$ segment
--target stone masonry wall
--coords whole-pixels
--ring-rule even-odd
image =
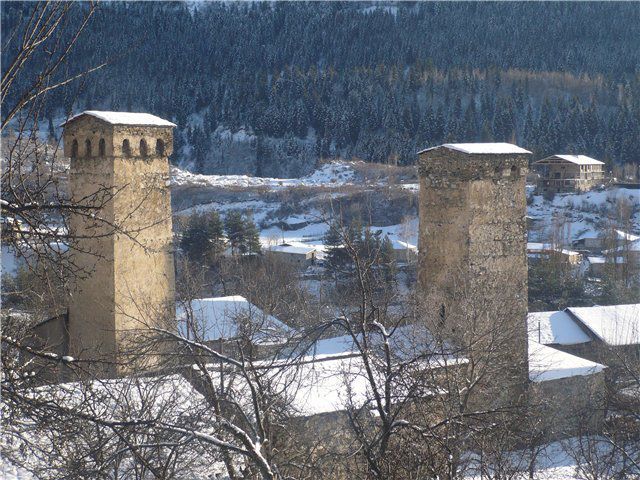
[[[101,207],[91,215],[74,214],[70,220],[70,228],[79,238],[73,251],[75,261],[84,268],[86,274],[78,278],[69,308],[70,353],[76,357],[99,358],[112,363],[103,369],[105,375],[111,376],[123,373],[134,367],[129,358],[122,357],[124,353],[132,353],[131,339],[148,327],[167,320],[173,308],[174,290],[174,274],[168,157],[172,150],[172,131],[170,127],[112,125],[89,116],[82,116],[65,126],[64,136],[65,154],[71,157],[70,184],[73,200]],[[147,156],[142,156],[141,140],[146,143]],[[129,150],[125,148],[124,140],[128,140]],[[87,139],[92,147],[87,149]]]
[[[455,342],[470,343],[472,334],[487,340],[478,344],[478,348],[498,349],[488,361],[495,370],[493,380],[499,385],[517,384],[524,385],[528,380],[526,315],[527,307],[526,219],[525,179],[528,164],[527,155],[505,155],[467,154],[441,146],[421,154],[419,164],[420,183],[419,242],[420,257],[419,278],[427,316],[440,317],[445,332]],[[494,365],[497,352],[502,356],[500,365]]]

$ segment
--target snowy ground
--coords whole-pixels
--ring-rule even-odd
[[[535,472],[535,480],[574,480],[592,478],[612,478],[605,476],[593,476],[592,465],[585,463],[579,452],[587,450],[593,453],[593,460],[600,456],[612,455],[611,447],[603,438],[594,436],[580,439],[575,437],[542,445],[536,449]],[[506,478],[522,480],[530,478],[527,470],[531,459],[531,452],[523,450],[508,453],[503,461],[511,466],[506,470],[514,473]],[[476,480],[499,477],[483,476],[478,472],[474,472],[473,463],[477,464],[478,457],[472,454],[470,458],[472,463],[471,471],[465,476],[465,480]],[[622,458],[613,454],[613,460],[622,463]]]
[[[625,202],[632,207],[633,215],[631,219],[631,233],[640,233],[640,190],[620,188],[614,188],[601,191],[594,191],[572,194],[556,194],[552,201],[547,201],[540,195],[531,195],[531,187],[528,187],[532,201],[527,209],[527,213],[534,224],[529,236],[529,241],[544,241],[553,238],[554,224],[565,223],[562,235],[566,240],[574,240],[586,234],[596,234],[606,227],[607,218],[618,210],[621,202]]]
[[[204,175],[194,174],[176,167],[172,167],[172,186],[200,186],[230,188],[266,187],[271,190],[279,190],[297,187],[322,187],[341,186],[353,184],[355,178],[354,169],[346,162],[333,162],[325,164],[310,175],[300,178],[289,179],[254,177],[243,175]]]

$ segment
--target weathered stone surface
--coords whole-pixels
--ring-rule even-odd
[[[528,382],[527,343],[527,288],[525,176],[527,172],[528,160],[526,154],[469,154],[442,147],[422,152],[419,162],[420,183],[419,240],[420,261],[419,280],[426,304],[431,311],[426,315],[441,316],[444,330],[453,340],[468,344],[474,335],[488,338],[478,343],[488,348],[501,348],[505,351],[491,353],[489,363],[502,354],[504,364],[496,367],[496,374],[504,377],[496,382],[504,386],[517,384],[524,385]]]
[[[69,310],[69,339],[71,356],[99,359],[108,362],[104,372],[109,376],[124,373],[132,369],[137,347],[132,339],[142,336],[150,327],[165,323],[173,310],[175,282],[173,258],[168,156],[172,150],[172,127],[112,125],[90,116],[82,116],[65,125],[64,136],[65,154],[71,157],[70,184],[73,201],[101,207],[98,211],[75,215],[69,220],[72,233],[80,238],[73,259],[90,274],[77,279]],[[125,148],[125,141],[129,142],[129,149]]]

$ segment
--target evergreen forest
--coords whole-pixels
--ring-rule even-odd
[[[404,165],[414,163],[418,149],[445,142],[510,141],[532,150],[536,158],[555,153],[587,154],[613,165],[638,164],[640,150],[640,5],[636,3],[496,3],[246,2],[104,2],[72,52],[73,59],[63,73],[67,76],[107,61],[107,66],[49,95],[41,120],[55,136],[58,119],[84,109],[147,111],[178,123],[174,162],[203,173],[245,173],[259,176],[304,175],[324,159],[342,158]],[[12,32],[27,20],[32,3],[4,3],[2,14],[3,48]],[[38,62],[26,66],[19,81],[28,84]],[[3,64],[12,56],[10,45],[2,50]],[[80,18],[83,4],[77,5],[75,15]]]

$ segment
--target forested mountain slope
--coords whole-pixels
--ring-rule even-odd
[[[76,85],[80,96],[60,91],[50,98],[47,117],[53,119],[77,109],[143,110],[175,120],[179,127],[175,161],[203,173],[244,173],[274,176],[301,175],[313,170],[319,158],[340,157],[405,164],[414,162],[417,148],[447,141],[512,141],[531,149],[539,156],[558,152],[588,154],[612,163],[638,163],[640,153],[640,5],[633,3],[270,3],[190,3],[104,2],[75,52],[71,70],[77,71],[109,58],[111,64]],[[21,16],[26,17],[30,4],[10,3],[3,5],[3,41]],[[3,50],[3,61],[11,56],[11,48]]]

